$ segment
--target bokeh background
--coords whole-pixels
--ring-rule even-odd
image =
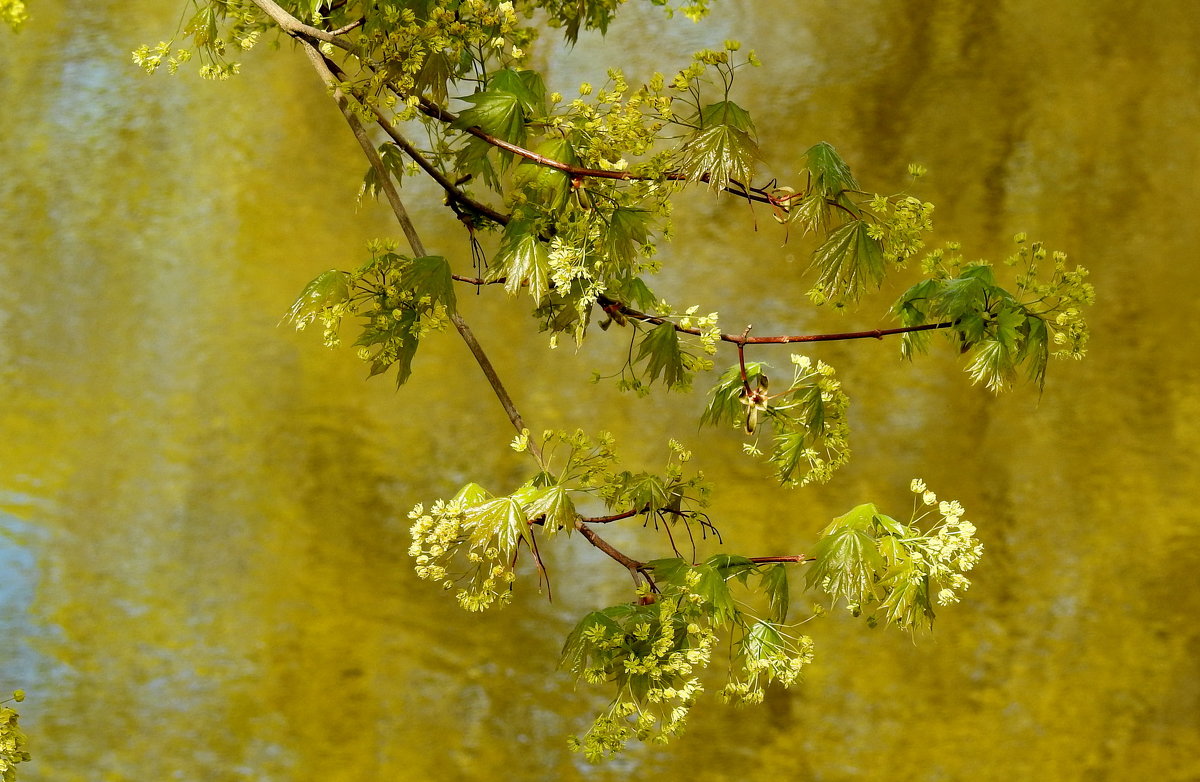
[[[1091,268],[1098,294],[1089,359],[1053,365],[1044,397],[1027,388],[999,398],[971,385],[950,350],[904,365],[894,341],[827,344],[806,351],[835,365],[853,401],[855,459],[829,486],[786,492],[739,452],[735,433],[696,431],[703,394],[636,399],[588,376],[617,370],[625,343],[615,331],[595,334],[588,349],[548,351],[521,299],[462,295],[462,305],[532,425],[614,430],[632,464],[659,465],[667,437],[682,436],[719,488],[712,511],[732,552],[802,553],[828,519],[865,500],[906,513],[910,477],[964,503],[988,549],[965,603],[942,612],[935,634],[914,639],[837,615],[809,625],[818,653],[803,685],[750,710],[703,703],[682,740],[592,768],[566,750],[564,735],[582,730],[604,697],[554,669],[561,640],[582,612],[627,599],[627,577],[574,538],[549,552],[556,581],[552,605],[524,578],[513,607],[478,617],[414,577],[407,558],[406,511],[475,479],[499,492],[514,487],[529,467],[505,446],[513,433],[453,332],[423,343],[412,382],[398,392],[343,351],[276,325],[296,294],[318,272],[361,262],[368,238],[399,235],[381,207],[353,203],[365,162],[302,56],[289,46],[252,52],[231,84],[141,74],[127,52],[173,34],[181,2],[36,0],[26,30],[0,39],[0,690],[27,689],[21,713],[35,759],[20,768],[22,781],[558,779],[1051,780],[1200,780],[1199,393],[1195,332],[1200,180],[1200,4],[1063,0],[952,3],[723,0],[702,26],[633,3],[604,40],[585,36],[573,50],[543,41],[538,61],[563,93],[618,63],[636,77],[684,64],[691,51],[736,37],[757,50],[767,67],[740,74],[735,99],[754,113],[769,163],[764,176],[794,179],[804,149],[820,139],[834,143],[868,190],[901,190],[909,161],[931,170],[913,192],[938,204],[936,241],[960,240],[968,257],[1004,258],[1019,230]],[[797,333],[881,327],[901,280],[852,315],[815,312],[805,300],[807,245],[737,200],[700,193],[683,203],[657,288],[677,302],[721,311],[726,329]],[[465,268],[469,249],[432,190],[411,184],[404,193],[430,248]],[[612,533],[636,557],[660,556],[663,540],[637,527]],[[786,364],[785,348],[750,356]]]

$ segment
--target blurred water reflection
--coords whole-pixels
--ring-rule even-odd
[[[598,768],[582,767],[561,742],[599,702],[553,669],[561,639],[579,612],[624,598],[625,583],[576,544],[555,555],[557,601],[549,606],[528,588],[503,614],[470,617],[414,579],[406,560],[405,512],[413,503],[449,493],[469,477],[502,490],[522,475],[504,418],[453,334],[423,344],[410,386],[364,381],[356,360],[275,326],[294,295],[319,270],[354,263],[370,237],[396,234],[382,209],[352,204],[364,166],[351,139],[297,54],[258,52],[229,85],[141,76],[124,53],[175,28],[172,3],[41,2],[28,29],[0,45],[0,672],[0,689],[28,689],[22,715],[35,755],[22,780],[277,780],[734,778],[753,768],[752,778],[943,780],[1200,778],[1196,509],[1200,390],[1189,328],[1199,224],[1184,207],[1198,193],[1200,20],[1194,3],[814,3],[785,7],[726,0],[701,28],[633,6],[608,39],[544,54],[555,86],[565,92],[615,59],[635,73],[733,36],[758,49],[768,67],[739,76],[739,101],[754,112],[774,174],[787,179],[811,142],[833,141],[868,187],[898,188],[910,160],[932,170],[920,194],[938,204],[939,238],[961,240],[969,256],[1001,257],[1023,229],[1092,268],[1100,297],[1089,361],[1055,366],[1044,399],[1028,391],[997,399],[973,387],[946,355],[903,366],[894,343],[827,345],[810,351],[836,365],[854,401],[856,459],[831,486],[797,493],[773,489],[721,432],[688,437],[721,488],[714,511],[735,552],[801,551],[828,517],[866,499],[900,503],[914,474],[965,502],[990,550],[967,602],[944,613],[936,637],[918,642],[836,619],[814,628],[819,655],[805,686],[752,711],[703,708],[679,743]],[[765,214],[700,194],[665,257],[664,292],[762,332],[875,327],[888,300],[846,318],[806,308],[802,241],[784,247]],[[581,382],[623,348],[602,338],[584,353],[552,352],[507,302],[487,296],[462,301],[532,425],[613,429],[632,458],[659,461],[666,436],[693,432],[700,398],[637,399]],[[414,188],[406,198],[433,251],[465,260],[467,248],[433,193]],[[617,534],[633,550],[649,552],[652,538],[633,530]]]

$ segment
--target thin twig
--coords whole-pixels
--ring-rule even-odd
[[[637,584],[638,574],[644,571],[646,564],[633,559],[624,554],[607,542],[581,520],[576,520],[575,527],[592,545],[629,570]]]
[[[787,335],[752,337],[746,335],[720,334],[719,339],[739,346],[749,344],[780,344],[806,342],[839,341],[868,338],[879,339],[892,335],[953,327],[957,323],[950,321],[924,325],[852,332],[803,335]],[[632,319],[657,325],[670,322],[677,332],[700,336],[705,333],[699,328],[687,328],[661,317],[640,312],[604,295],[600,295],[596,300],[602,307],[617,306],[622,314]]]
[[[303,23],[272,0],[251,0],[254,4],[276,23],[285,33],[308,44],[313,40],[328,43],[353,53],[354,47],[350,44],[340,39],[333,33]]]
[[[511,217],[495,210],[471,198],[446,177],[423,156],[398,130],[386,117],[382,110],[372,104],[370,107],[375,115],[377,124],[393,141],[407,155],[424,171],[440,185],[451,200],[502,225],[507,225]],[[346,73],[334,63],[325,61],[332,73],[345,80]]]
[[[750,557],[748,559],[757,564],[781,563],[788,564],[802,564],[815,561],[815,557],[804,555],[782,555],[780,556],[772,556]]]
[[[657,176],[641,175],[628,171],[589,168],[567,164],[491,135],[477,126],[470,126],[464,131],[493,146],[535,163],[561,171],[576,179],[588,178],[627,181],[672,181],[681,182],[696,181],[708,183],[710,179],[708,172],[697,177],[677,172],[667,172]],[[763,188],[748,186],[735,180],[730,180],[731,186],[722,187],[724,191],[755,201],[784,207],[793,196],[777,198]],[[446,123],[452,123],[458,120],[458,116],[423,96],[418,96],[418,110],[430,117]]]
[[[343,35],[366,23],[365,17],[360,17],[360,18],[340,28],[334,30],[330,32],[331,35],[336,36]]]

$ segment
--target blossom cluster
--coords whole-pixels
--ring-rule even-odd
[[[976,537],[976,528],[973,523],[963,518],[965,511],[957,500],[939,501],[936,494],[928,489],[922,480],[914,479],[909,488],[919,496],[923,505],[936,506],[940,519],[920,542],[920,549],[924,563],[923,575],[931,581],[930,591],[935,592],[937,604],[944,606],[958,602],[962,593],[968,589],[971,583],[964,573],[973,569],[983,556],[983,545]]]
[[[30,755],[26,748],[26,735],[20,728],[18,724],[18,715],[15,710],[6,706],[0,706],[0,782],[13,782],[16,778],[16,765],[30,760]],[[23,699],[22,691],[16,691],[13,700],[19,701]]]
[[[582,736],[569,738],[569,746],[594,762],[623,749],[629,739],[664,744],[683,730],[688,714],[703,689],[698,674],[710,664],[716,637],[702,597],[693,591],[698,574],[681,587],[652,597],[645,587],[641,590],[642,599],[656,602],[631,607],[615,620],[606,618],[583,626],[574,640],[580,645],[575,672],[587,683],[615,682],[619,693]]]
[[[438,500],[427,511],[420,503],[408,514],[413,521],[410,528],[411,544],[407,553],[415,559],[415,569],[419,578],[439,583],[447,590],[460,586],[455,596],[460,606],[466,610],[476,612],[485,610],[497,602],[504,604],[511,600],[510,584],[515,580],[512,564],[512,552],[504,547],[502,540],[485,533],[481,535],[478,520],[471,519],[466,502],[459,500],[445,502]]]

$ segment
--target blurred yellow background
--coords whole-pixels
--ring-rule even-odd
[[[573,51],[544,40],[536,61],[564,94],[618,63],[634,78],[683,66],[691,51],[735,37],[758,51],[765,68],[740,72],[734,98],[754,114],[768,162],[761,178],[795,179],[804,149],[823,139],[835,145],[867,190],[899,191],[911,161],[930,169],[912,192],[937,204],[935,242],[960,240],[967,256],[1003,260],[1018,230],[1090,268],[1098,294],[1089,359],[1052,365],[1044,397],[1029,387],[999,398],[972,386],[949,349],[904,365],[896,341],[819,344],[804,352],[835,365],[852,402],[854,460],[827,487],[777,489],[732,433],[696,430],[704,392],[637,399],[587,377],[618,369],[626,343],[619,329],[595,334],[585,351],[548,350],[523,300],[461,294],[460,303],[532,426],[612,430],[632,463],[660,464],[668,436],[684,439],[717,486],[712,516],[734,554],[803,553],[828,519],[865,500],[906,513],[912,476],[964,504],[988,550],[963,604],[941,611],[935,633],[913,639],[839,615],[807,625],[818,651],[804,684],[745,711],[703,701],[682,740],[591,768],[564,746],[604,698],[554,668],[563,637],[583,612],[629,598],[625,575],[574,537],[546,552],[556,583],[552,605],[522,578],[514,606],[479,617],[414,577],[407,555],[407,510],[476,480],[499,492],[513,489],[529,467],[506,446],[513,434],[466,350],[451,332],[423,342],[408,386],[365,380],[362,362],[276,324],[305,283],[323,270],[360,264],[369,237],[400,235],[381,206],[353,202],[366,162],[299,51],[259,47],[230,84],[141,74],[128,52],[172,35],[182,3],[37,0],[25,30],[0,41],[0,690],[27,689],[21,714],[35,760],[20,769],[23,782],[202,780],[1068,780],[1200,780],[1200,480],[1200,391],[1195,334],[1200,182],[1200,6],[1190,0],[1142,4],[1070,0],[956,3],[722,0],[701,26],[631,4],[605,40],[585,35]],[[680,305],[720,311],[726,332],[793,333],[890,327],[886,306],[913,279],[903,278],[850,315],[814,311],[805,299],[807,244],[737,199],[698,193],[682,201],[656,289]],[[406,180],[403,192],[430,249],[469,269],[469,247],[433,189]],[[663,556],[666,542],[638,526],[612,534],[635,557]],[[786,348],[762,348],[749,358],[786,364]]]

